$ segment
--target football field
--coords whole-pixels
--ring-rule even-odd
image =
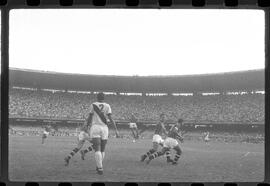
[[[134,143],[129,139],[122,139],[110,138],[108,142],[104,164],[104,175],[97,175],[95,169],[94,152],[87,153],[85,160],[81,160],[79,152],[71,160],[69,166],[64,166],[64,158],[76,145],[76,137],[59,137],[49,136],[44,145],[41,144],[41,137],[37,136],[10,136],[9,141],[9,179],[12,181],[72,181],[76,182],[81,181],[97,182],[98,181],[145,182],[215,182],[248,181],[261,182],[264,178],[264,144],[234,143],[210,142],[209,146],[200,141],[186,141],[181,144],[183,152],[178,165],[171,165],[166,163],[166,157],[161,157],[151,161],[149,165],[140,161],[140,156],[149,150],[152,145],[151,139],[143,139]]]

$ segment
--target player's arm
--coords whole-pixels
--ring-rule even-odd
[[[178,134],[176,130],[175,133],[176,131],[176,137],[179,141],[183,143],[184,138],[183,137],[179,132]]]
[[[168,134],[168,132],[165,127],[163,123],[160,123],[161,126],[164,134],[167,136]]]
[[[85,122],[85,124],[87,127],[91,126],[92,123],[93,113],[89,113],[89,114]]]
[[[108,115],[107,113],[108,118],[110,122],[113,126],[115,130],[116,134],[116,137],[119,138],[119,133],[115,122],[112,118],[112,116],[110,112]]]
[[[91,103],[90,108],[90,109],[88,117],[86,118],[85,125],[88,127],[90,127],[92,123],[93,115],[94,113],[93,106]]]

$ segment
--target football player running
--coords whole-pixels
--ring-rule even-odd
[[[139,138],[139,134],[137,124],[136,125],[137,121],[137,120],[134,114],[132,114],[131,117],[129,125],[129,129],[130,127],[134,140],[133,138],[133,142],[136,142],[136,138],[137,139]]]
[[[204,138],[203,138],[205,143],[208,145],[209,145],[209,141],[210,141],[209,135],[210,133],[208,131],[204,133]]]
[[[51,127],[48,125],[46,125],[45,124],[44,129],[42,136],[42,142],[40,143],[44,144],[45,140],[49,135],[49,134],[51,131]]]
[[[169,131],[167,136],[164,142],[164,145],[161,151],[156,152],[150,155],[149,158],[146,163],[149,164],[150,162],[151,161],[156,158],[164,155],[165,154],[166,154],[167,162],[172,164],[175,165],[178,163],[178,159],[179,159],[182,153],[182,151],[179,144],[177,140],[183,142],[183,137],[178,133],[180,133],[180,129],[182,125],[183,121],[182,119],[178,119],[177,124],[173,125]],[[174,159],[171,159],[170,154],[170,150],[172,149],[176,151],[176,153]]]
[[[91,124],[90,133],[90,138],[92,139],[93,147],[95,151],[96,169],[97,173],[101,175],[102,173],[103,175],[103,162],[105,155],[105,148],[107,143],[109,130],[108,132],[108,123],[107,119],[109,119],[110,123],[113,124],[116,133],[116,137],[120,137],[115,123],[113,119],[112,118],[112,111],[110,105],[104,102],[105,97],[104,93],[98,93],[97,96],[97,101],[91,104],[90,107],[90,111],[89,115],[87,119],[87,125],[90,126]]]
[[[164,134],[167,135],[167,132],[165,126],[165,114],[164,113],[160,114],[160,116],[159,123],[156,125],[154,135],[152,139],[153,146],[147,153],[142,155],[141,158],[141,162],[143,162],[146,158],[151,156],[153,153],[157,152],[159,146],[163,146],[163,143],[164,141],[161,136]]]
[[[68,156],[66,156],[64,160],[65,160],[65,166],[68,166],[69,164],[70,159],[78,152],[80,151],[81,155],[81,158],[83,161],[86,153],[91,151],[93,150],[90,137],[88,132],[88,128],[87,125],[83,125],[80,130],[81,130],[78,136],[77,141],[78,139],[77,146],[78,147],[76,147],[70,152]],[[85,143],[86,141],[90,142],[91,145],[86,149],[85,150],[81,150],[81,149]]]

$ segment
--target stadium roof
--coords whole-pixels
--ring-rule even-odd
[[[82,91],[96,91],[119,92],[144,92],[167,93],[194,92],[239,91],[264,90],[264,75],[264,70],[255,70],[214,74],[192,75],[168,76],[113,76],[91,75],[61,73],[20,69],[11,68],[9,74],[10,86],[30,87],[34,88],[53,89],[73,90]]]

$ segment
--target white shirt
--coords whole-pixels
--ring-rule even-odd
[[[107,115],[112,113],[110,105],[106,103],[102,102],[95,102],[91,104],[90,109],[90,114],[93,114],[92,121],[92,125],[106,125],[100,118],[96,112],[95,112],[93,108],[93,104],[94,104],[99,107],[100,111],[104,113],[104,115],[106,118],[107,120]]]

